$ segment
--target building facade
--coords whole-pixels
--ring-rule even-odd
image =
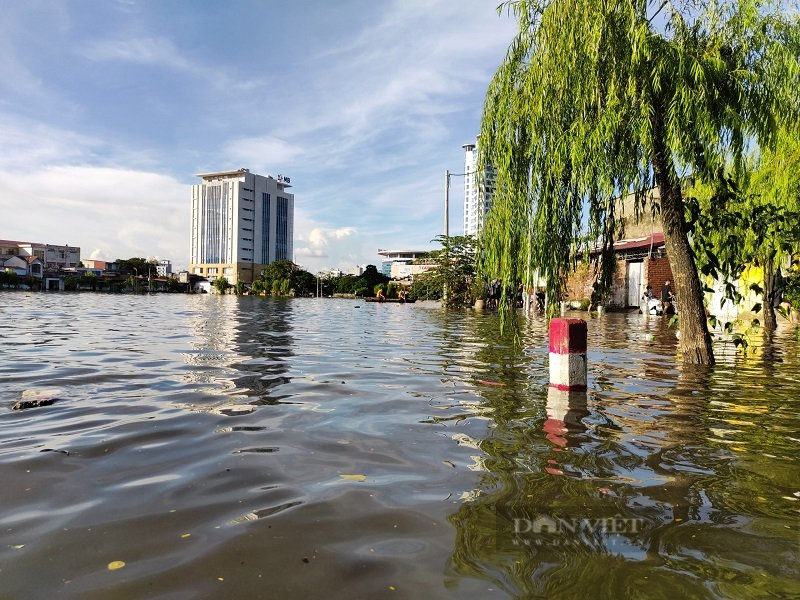
[[[418,261],[425,258],[430,252],[426,250],[389,250],[379,249],[378,254],[382,257],[381,268],[380,270],[383,275],[396,279],[407,278],[425,271],[431,268],[431,265],[417,265]]]
[[[291,187],[289,178],[256,175],[245,168],[233,171],[199,174],[202,182],[192,186],[191,240],[189,273],[215,279],[223,275],[230,283],[252,283],[269,263],[279,260],[293,260],[293,246],[294,196],[286,190]]]
[[[491,207],[494,188],[494,172],[491,168],[487,168],[484,177],[479,176],[478,167],[478,153],[477,144],[468,143],[462,146],[465,152],[464,181],[464,235],[477,236],[482,231],[486,215]]]
[[[57,245],[8,240],[0,240],[0,254],[4,254],[25,257],[36,257],[41,261],[45,269],[51,271],[67,268],[77,268],[81,261],[80,254],[80,247],[74,247],[67,245]]]
[[[163,260],[158,260],[158,263],[156,267],[157,273],[159,277],[168,277],[172,275],[172,265],[170,260]]]

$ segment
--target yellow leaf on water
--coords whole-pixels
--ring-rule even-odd
[[[189,533],[182,533],[180,537],[184,539],[187,538],[188,538],[192,535]]]
[[[368,478],[364,475],[362,474],[341,474],[340,477],[341,478],[345,480],[364,481]]]
[[[107,568],[110,570],[117,570],[122,568],[127,564],[123,561],[113,561],[109,563],[108,562]]]

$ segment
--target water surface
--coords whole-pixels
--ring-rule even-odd
[[[536,318],[521,322],[519,340],[499,333],[495,314],[326,299],[277,300],[227,296],[136,296],[3,292],[0,349],[0,598],[587,598],[739,598],[800,596],[799,345],[795,331],[784,323],[774,339],[746,358],[720,346],[715,369],[681,369],[675,358],[675,332],[662,320],[634,314],[611,314],[589,321],[590,386],[586,396],[548,396],[546,321]],[[57,399],[53,405],[11,411],[14,402],[34,397]]]

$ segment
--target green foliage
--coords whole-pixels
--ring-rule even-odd
[[[67,275],[64,280],[64,289],[67,291],[74,291],[78,289],[78,286],[81,280],[81,278],[77,276],[73,275]]]
[[[345,275],[338,277],[325,278],[325,294],[334,292],[342,294],[353,294],[357,296],[364,296],[372,290],[374,294],[375,285],[383,285],[385,290],[390,278],[380,273],[374,265],[368,265],[361,276]]]
[[[268,264],[259,277],[253,284],[251,288],[254,293],[259,294],[264,293],[275,296],[288,296],[293,293],[297,295],[309,295],[315,293],[316,285],[316,277],[289,260],[279,260]]]
[[[435,279],[432,273],[428,272],[415,277],[411,287],[410,293],[413,297],[425,300],[441,300],[442,288]]]
[[[317,279],[314,275],[309,272],[304,270],[300,270],[294,274],[291,280],[290,288],[294,290],[296,296],[312,296],[316,295]]]
[[[220,276],[212,282],[212,286],[221,294],[224,294],[228,288],[233,287],[224,276]]]
[[[178,279],[174,277],[169,277],[166,282],[167,290],[170,292],[176,292],[181,291],[182,285]]]
[[[723,280],[726,299],[739,303],[743,296],[735,285],[748,265],[763,267],[765,279],[763,287],[753,283],[749,288],[764,299],[751,308],[754,313],[765,309],[765,322],[771,326],[774,322],[773,306],[782,289],[781,278],[777,275],[781,263],[800,249],[800,138],[781,130],[776,147],[749,157],[737,169],[729,168],[727,172],[720,171],[715,179],[695,185],[686,201],[686,220],[692,239],[698,266],[701,273]]]
[[[153,261],[148,261],[144,258],[136,257],[126,259],[119,259],[115,261],[118,266],[118,270],[121,275],[137,274],[140,275],[147,275],[150,270],[152,273],[156,273],[157,262]]]
[[[476,298],[482,296],[483,284],[476,276],[478,246],[476,239],[472,236],[437,236],[436,241],[442,245],[442,249],[431,252],[427,258],[435,265],[424,274],[418,277],[419,283],[415,282],[416,286],[424,286],[428,289],[415,289],[413,293],[417,297],[432,297],[444,298],[447,306],[471,306]]]
[[[789,304],[791,308],[797,311],[800,311],[800,261],[794,260],[784,283],[784,298]]]
[[[17,273],[13,271],[8,271],[2,270],[0,273],[0,285],[8,287],[15,287],[13,288],[19,287],[20,279]]]
[[[345,275],[336,279],[334,286],[336,293],[347,294],[355,293],[354,292],[357,282],[357,277],[353,275]]]
[[[797,24],[774,3],[733,0],[683,7],[671,2],[653,3],[642,1],[599,3],[594,0],[518,0],[501,5],[518,19],[518,32],[487,91],[479,144],[481,172],[489,165],[495,170],[495,191],[482,242],[486,250],[480,271],[507,281],[522,281],[535,268],[546,279],[551,313],[564,288],[566,276],[586,250],[586,221],[590,240],[598,240],[607,258],[622,226],[613,201],[622,192],[636,192],[638,210],[647,209],[644,192],[652,187],[654,174],[663,190],[676,190],[679,173],[690,171],[703,179],[729,161],[739,165],[746,140],[770,144],[781,119],[797,119],[799,81]],[[603,260],[598,282],[600,295],[609,284],[613,261]],[[680,207],[680,196],[668,198]],[[699,292],[695,307],[703,308]]]
[[[87,287],[93,291],[97,290],[98,278],[94,273],[85,273],[80,276],[79,283],[80,287],[86,288]]]

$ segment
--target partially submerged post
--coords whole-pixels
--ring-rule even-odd
[[[565,391],[587,391],[587,364],[586,360],[587,340],[587,325],[585,320],[572,318],[555,318],[550,321],[549,332],[549,357],[550,387]]]

